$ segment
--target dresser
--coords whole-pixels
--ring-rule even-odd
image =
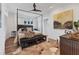
[[[71,34],[67,34],[60,36],[60,54],[63,55],[79,55],[79,33],[73,33]]]

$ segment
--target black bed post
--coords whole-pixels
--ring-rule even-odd
[[[43,35],[43,15],[41,13],[41,32]]]
[[[18,30],[18,7],[17,9],[17,32]]]
[[[18,9],[17,7],[17,41],[18,41]],[[17,48],[19,46],[19,42],[18,42],[17,43]]]

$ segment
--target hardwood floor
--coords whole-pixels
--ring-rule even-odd
[[[46,41],[36,45],[26,48],[25,47],[22,51],[20,47],[18,47],[14,46],[14,42],[13,44],[14,40],[14,38],[10,37],[12,38],[7,39],[5,43],[5,54],[10,55],[15,55],[13,54],[20,55],[59,55],[60,53],[59,54],[59,50],[58,46],[57,41],[52,39],[52,41],[50,38],[48,42]],[[16,52],[16,53],[15,54],[15,52]]]
[[[10,38],[8,38],[5,43],[5,54],[7,54],[16,50],[18,48],[16,47],[15,47],[13,42],[14,40],[14,38],[12,37]]]

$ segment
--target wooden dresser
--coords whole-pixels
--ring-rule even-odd
[[[79,55],[79,33],[71,33],[73,34],[68,34],[60,36],[60,54],[63,55]]]

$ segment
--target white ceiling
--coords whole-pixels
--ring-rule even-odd
[[[22,9],[28,11],[32,10],[33,8],[33,3],[7,3],[8,9],[11,13],[12,12],[16,11],[17,8]],[[52,8],[56,7],[58,5],[54,3],[36,3],[37,8],[36,6],[36,8],[41,10],[43,11],[38,13],[44,13],[42,14],[46,13],[49,13],[49,10]]]
[[[63,6],[73,5],[77,5],[77,4],[73,4],[69,3],[70,4],[66,3],[36,3],[37,8],[36,6],[36,8],[41,10],[43,11],[38,13],[46,14],[50,13],[50,11],[60,7]],[[11,12],[16,12],[16,10],[17,8],[22,9],[28,11],[32,10],[33,8],[33,3],[6,3],[7,7],[8,7],[8,11]],[[79,4],[78,4],[78,5],[79,5]]]

